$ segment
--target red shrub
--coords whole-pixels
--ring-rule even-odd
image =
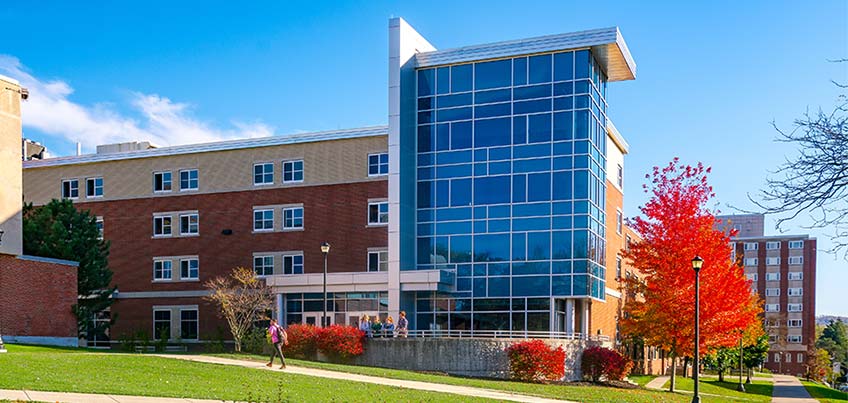
[[[284,353],[293,357],[302,358],[314,358],[317,348],[316,342],[319,329],[314,326],[305,324],[289,324],[286,330],[288,337],[288,344],[283,347]]]
[[[317,329],[317,336],[316,343],[318,350],[332,358],[345,359],[360,355],[364,352],[364,344],[365,333],[358,329],[351,326],[332,325],[328,327]]]
[[[515,379],[527,382],[554,381],[563,379],[565,370],[564,366],[565,358],[565,353],[561,346],[554,349],[541,340],[526,341],[514,343],[506,349],[509,359],[511,376]]]
[[[588,378],[594,382],[598,382],[603,375],[608,380],[621,380],[629,374],[633,364],[631,360],[614,350],[598,346],[593,346],[584,350],[581,361],[582,370],[584,378]]]

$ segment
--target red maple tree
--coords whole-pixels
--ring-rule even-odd
[[[706,179],[710,169],[699,163],[695,166],[683,165],[676,158],[664,168],[655,167],[651,175],[645,175],[652,183],[642,187],[653,196],[641,209],[642,216],[628,221],[629,225],[642,237],[622,254],[642,276],[625,279],[625,287],[638,298],[625,306],[621,329],[627,335],[641,337],[646,344],[656,346],[668,351],[672,358],[672,391],[674,387],[674,368],[677,357],[692,356],[694,351],[694,306],[695,276],[690,260],[699,255],[704,261],[700,274],[700,356],[722,347],[730,347],[738,343],[740,332],[756,324],[761,309],[757,296],[751,292],[750,284],[741,267],[731,260],[730,235],[715,229],[715,216],[706,205],[715,196]]]

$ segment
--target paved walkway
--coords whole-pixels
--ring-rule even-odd
[[[812,398],[803,385],[796,377],[792,376],[774,374],[773,377],[774,381],[773,396],[772,403],[817,403],[818,401]]]
[[[671,376],[659,376],[648,382],[645,386],[645,388],[650,389],[663,389],[664,384],[669,381],[670,377]]]
[[[157,356],[165,358],[179,359],[193,361],[225,365],[231,365],[257,369],[283,372],[318,377],[361,382],[420,390],[486,398],[507,401],[533,403],[577,403],[563,400],[550,399],[480,388],[396,379],[317,369],[294,366],[289,366],[284,370],[266,367],[264,363],[258,362],[197,355],[170,355],[165,354]]]
[[[196,403],[217,403],[222,402],[219,400],[186,399],[169,397],[150,397],[117,395],[95,394],[56,392],[33,391],[23,390],[6,390],[0,389],[0,399],[5,399],[15,401],[63,402],[66,403],[166,403],[173,402]]]

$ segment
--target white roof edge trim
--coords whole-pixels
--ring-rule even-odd
[[[0,74],[0,80],[8,82],[15,85],[20,85],[19,81],[10,77]]]
[[[609,136],[624,155],[629,153],[629,145],[613,123],[608,117],[606,120],[606,126],[607,132]]]
[[[121,160],[160,157],[175,155],[211,152],[284,145],[365,137],[387,135],[388,131],[387,126],[372,126],[368,127],[273,136],[267,137],[229,140],[214,142],[165,147],[152,149],[100,154],[89,154],[77,156],[58,157],[41,160],[31,160],[22,162],[25,169]]]

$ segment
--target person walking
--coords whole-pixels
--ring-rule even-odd
[[[398,337],[406,338],[408,334],[408,322],[405,311],[400,311],[397,325],[397,329]]]
[[[276,319],[271,319],[270,325],[268,329],[271,339],[273,347],[269,363],[266,364],[267,367],[272,367],[274,359],[278,353],[281,361],[281,365],[280,369],[285,369],[286,367],[285,361],[282,350],[282,346],[288,344],[287,336],[287,332],[277,323]]]
[[[394,331],[395,329],[395,325],[392,316],[388,316],[383,328],[384,332],[384,337],[395,337]]]

